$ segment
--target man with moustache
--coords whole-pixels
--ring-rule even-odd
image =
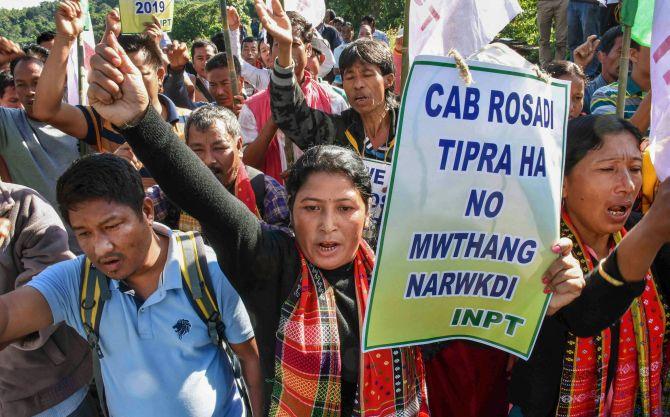
[[[186,144],[214,174],[218,180],[246,206],[253,213],[269,227],[289,228],[290,218],[287,195],[283,186],[270,176],[266,175],[242,162],[242,138],[239,122],[231,110],[211,104],[200,107],[191,114],[186,126]],[[176,227],[183,231],[202,231],[200,224],[187,213],[176,210],[162,192],[159,186],[153,186],[146,192],[154,204],[157,220]]]
[[[85,255],[50,266],[21,288],[0,296],[0,350],[6,343],[52,324],[64,322],[89,342],[94,349],[103,383],[105,404],[111,416],[140,417],[152,415],[170,417],[242,417],[246,415],[240,393],[234,381],[234,371],[223,349],[213,342],[208,325],[200,317],[181,271],[206,270],[211,289],[210,301],[217,304],[223,335],[241,363],[241,371],[247,385],[254,416],[262,416],[263,398],[263,382],[255,339],[247,312],[239,296],[221,270],[210,247],[197,245],[198,264],[189,263],[188,249],[183,248],[184,238],[163,225],[155,222],[152,202],[145,197],[140,175],[130,163],[115,155],[105,153],[86,156],[75,162],[58,180],[57,197],[61,215],[72,228]],[[84,310],[91,310],[98,302],[87,307],[81,296],[92,280],[84,277],[90,273],[98,274],[99,301],[105,300],[94,331],[83,322]]]

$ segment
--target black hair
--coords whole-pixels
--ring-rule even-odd
[[[631,39],[630,48],[639,51],[640,49],[640,44],[638,44],[635,40]]]
[[[17,64],[24,61],[29,61],[39,62],[43,65],[46,61],[49,55],[49,50],[37,44],[32,43],[27,45],[22,48],[25,55],[14,60],[10,64],[10,70],[12,74],[14,74],[14,70]]]
[[[384,44],[378,41],[371,39],[365,39],[361,38],[354,41],[347,45],[343,50],[340,55],[338,64],[343,78],[347,70],[353,66],[356,62],[361,62],[371,64],[377,66],[383,76],[394,73],[395,69],[393,57],[389,48]],[[395,103],[395,98],[392,85],[385,90],[385,98],[388,107],[392,107]]]
[[[310,148],[298,159],[290,170],[286,182],[286,189],[289,199],[289,209],[293,208],[296,196],[301,187],[306,183],[310,175],[318,172],[343,174],[349,178],[359,193],[366,205],[372,195],[370,174],[361,157],[349,148],[335,145],[318,145]]]
[[[242,45],[246,43],[253,43],[251,42],[258,44],[258,40],[254,37],[252,36],[248,36],[244,38],[241,43]]]
[[[2,71],[4,72],[0,72],[0,98],[4,96],[6,89],[11,86],[14,86],[14,79],[12,75],[12,74],[7,71]]]
[[[218,53],[225,52],[226,50],[224,36],[223,32],[218,32],[215,34],[210,38],[212,43],[214,43],[217,48]]]
[[[369,24],[373,28],[375,24],[375,20],[374,16],[370,15],[367,15],[361,18],[361,23]]]
[[[184,129],[185,135],[185,141],[188,145],[190,128],[193,127],[197,131],[204,132],[211,128],[218,121],[222,122],[225,128],[225,133],[229,136],[231,140],[236,141],[241,135],[241,128],[238,119],[232,111],[224,107],[213,104],[207,104],[196,109],[189,116]]]
[[[566,151],[564,175],[569,175],[573,168],[587,155],[589,151],[600,149],[603,145],[604,136],[610,134],[616,134],[622,132],[629,132],[634,136],[638,143],[642,141],[642,136],[638,129],[630,122],[613,115],[590,115],[582,116],[568,121]]]
[[[156,71],[163,66],[162,52],[160,50],[157,44],[147,34],[130,34],[128,35],[121,35],[118,39],[119,43],[127,54],[142,52],[144,53],[144,62],[152,66]]]
[[[128,161],[118,156],[108,153],[87,155],[75,161],[58,179],[56,188],[57,200],[62,217],[69,223],[69,211],[84,202],[96,199],[104,199],[109,202],[113,202],[128,206],[141,216],[145,194],[140,174]]]
[[[302,15],[294,11],[288,11],[286,13],[290,21],[291,25],[293,31],[298,30],[298,34],[304,45],[311,44],[313,36],[312,28],[313,28],[312,24],[307,21]],[[273,48],[274,40],[271,34],[268,32],[266,35],[268,43],[271,49]]]
[[[324,22],[325,23],[327,23],[331,21],[337,17],[336,13],[335,12],[333,9],[328,9],[325,11]]]
[[[50,41],[54,39],[55,39],[55,32],[53,31],[44,31],[37,36],[36,41],[37,44],[42,44],[40,43]]]
[[[227,56],[225,52],[220,52],[208,60],[205,66],[205,71],[208,72],[215,69],[222,68],[228,68]],[[241,65],[239,60],[237,56],[233,55],[233,59],[236,73],[237,73],[238,77],[241,75]]]
[[[338,16],[333,19],[332,20],[334,26],[336,24],[343,25],[345,24],[345,20],[341,17]]]
[[[558,78],[562,76],[568,75],[582,79],[586,83],[587,79],[581,67],[573,62],[564,60],[556,60],[548,63],[544,66],[544,70],[551,76],[555,78]]]
[[[17,58],[10,63],[10,71],[12,76],[14,76],[15,70],[19,63],[24,62],[31,63],[33,62],[38,64],[42,67],[44,66],[45,62],[46,61],[40,58],[40,57],[28,55],[25,55],[18,58]]]
[[[196,39],[193,43],[191,47],[191,55],[192,59],[194,59],[195,53],[195,49],[196,49],[208,46],[212,47],[213,49],[214,54],[218,53],[219,51],[216,45],[211,41],[204,39]]]
[[[623,32],[621,26],[614,26],[606,31],[600,38],[600,44],[597,50],[605,54],[609,54],[616,43],[616,39],[623,36]]]

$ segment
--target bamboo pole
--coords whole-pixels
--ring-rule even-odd
[[[86,80],[85,71],[85,52],[83,36],[83,31],[77,36],[77,55],[78,77],[78,87],[79,105],[85,105],[86,93],[84,86]]]
[[[291,169],[293,165],[295,160],[295,156],[294,152],[293,143],[289,138],[284,137],[284,153],[286,158],[287,164],[287,169]],[[285,4],[284,0],[280,0],[281,5],[284,10]]]
[[[631,33],[631,27],[627,25],[623,25],[623,31],[622,48],[621,52],[618,82],[619,82],[616,109],[616,115],[622,118],[624,117],[625,103],[627,88],[629,64],[630,53]]]
[[[237,105],[235,97],[239,95],[238,82],[238,76],[236,72],[231,44],[230,33],[227,17],[227,4],[226,0],[219,0],[220,11],[223,29],[223,35],[226,52],[227,63],[231,85],[231,88],[233,96],[233,106]]]
[[[410,11],[410,4],[412,0],[405,0],[404,20],[403,33],[402,61],[401,78],[401,91],[404,91],[404,86],[407,79],[409,68],[409,57],[410,27],[409,23]]]

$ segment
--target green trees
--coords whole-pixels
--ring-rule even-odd
[[[182,0],[175,3],[174,15],[175,19],[170,37],[177,40],[189,42],[197,38],[209,38],[214,34],[222,30],[218,0]],[[235,6],[240,14],[242,24],[248,24],[250,19],[245,12],[245,0],[227,0],[228,6]]]
[[[16,42],[23,44],[34,42],[38,34],[44,31],[55,29],[54,20],[53,18],[57,3],[52,1],[44,1],[38,6],[21,9],[0,9],[0,35],[7,37]],[[109,10],[117,5],[117,0],[91,0],[90,12],[96,36],[96,40],[100,38],[104,30],[105,16]]]
[[[326,0],[326,7],[335,10],[337,15],[352,23],[357,30],[361,17],[369,14],[374,16],[376,20],[376,26],[383,30],[390,28],[396,28],[403,25],[404,0],[388,0],[384,1],[378,0]]]
[[[175,21],[170,37],[187,42],[199,37],[208,37],[221,30],[218,0],[175,0]],[[39,6],[21,9],[0,9],[0,34],[23,44],[33,42],[40,32],[54,29],[53,16],[56,6],[56,1],[44,1]],[[395,29],[403,25],[404,0],[326,0],[326,7],[334,9],[338,15],[353,23],[357,30],[361,17],[367,14],[373,14],[377,20],[377,25],[381,30]],[[531,45],[536,45],[538,36],[535,20],[536,8],[536,0],[518,0],[525,11],[504,29],[501,36]],[[104,18],[109,9],[118,5],[118,0],[90,0],[92,18],[96,39],[100,38],[104,30]],[[248,25],[255,14],[252,0],[228,0],[229,5],[238,7],[243,24]]]
[[[179,40],[190,41],[199,37],[208,37],[221,30],[221,24],[218,0],[176,0],[175,7],[175,20],[171,37]],[[0,35],[22,44],[34,42],[38,34],[44,31],[55,29],[53,18],[57,3],[53,1],[44,1],[38,6],[21,9],[0,9]],[[105,16],[110,9],[118,6],[118,0],[90,0],[90,11],[96,39],[100,39],[104,31]],[[249,12],[254,9],[250,2],[243,0],[228,0],[228,4],[238,8],[243,24],[250,23]]]

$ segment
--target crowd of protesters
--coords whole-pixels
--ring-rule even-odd
[[[357,416],[560,417],[670,416],[670,202],[670,184],[657,182],[645,151],[651,108],[650,49],[632,42],[623,119],[615,117],[623,31],[616,23],[615,6],[592,0],[537,0],[541,68],[553,77],[571,82],[562,200],[560,239],[552,248],[557,260],[537,278],[552,297],[531,357],[524,362],[503,351],[465,340],[363,352],[360,339],[380,226],[370,219],[371,180],[364,160],[391,163],[399,114],[403,29],[391,40],[371,15],[351,23],[327,9],[322,23],[314,27],[298,12],[285,12],[278,0],[269,9],[262,0],[255,0],[256,15],[247,29],[234,6],[227,9],[231,51],[226,51],[223,32],[208,39],[170,39],[154,21],[143,34],[122,34],[119,12],[108,13],[104,35],[90,60],[88,105],[67,101],[68,61],[83,27],[79,0],[60,0],[54,18],[56,31],[39,34],[35,43],[22,47],[0,32],[0,298],[0,416]],[[549,42],[554,27],[556,48]]]

